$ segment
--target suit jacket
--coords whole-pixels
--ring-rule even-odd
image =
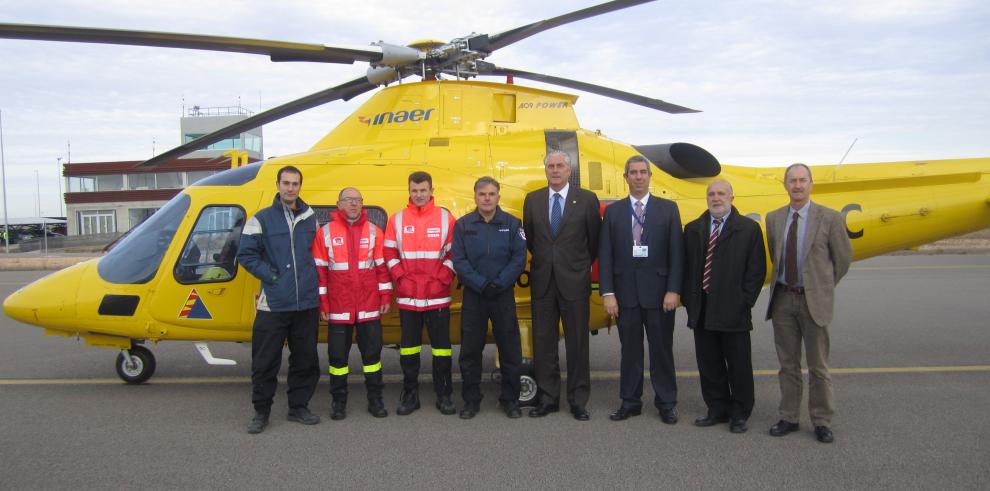
[[[820,326],[827,326],[833,318],[834,292],[835,286],[848,271],[852,258],[852,249],[843,218],[837,211],[812,202],[809,209],[803,247],[803,261],[801,265],[806,302],[813,320]],[[774,292],[781,268],[784,262],[785,244],[785,233],[789,205],[770,212],[767,216],[767,241],[773,266],[770,288],[770,300],[765,318],[770,320],[772,312]]]
[[[711,215],[707,210],[698,218],[686,225],[684,235],[686,262],[685,278],[682,299],[688,313],[688,327],[716,331],[740,332],[752,330],[751,309],[755,304],[763,286],[766,275],[766,258],[762,230],[757,222],[741,214],[734,206],[722,226],[713,251],[710,291],[704,301],[704,311],[702,316],[703,291],[702,286],[710,236]],[[703,317],[705,325],[700,325],[699,320]]]
[[[643,237],[649,248],[648,258],[636,258],[632,257],[632,205],[628,197],[607,207],[604,216],[603,228],[599,244],[600,293],[614,293],[620,307],[660,308],[664,294],[668,292],[680,293],[682,288],[684,254],[681,224],[678,207],[675,202],[651,195],[646,205]]]
[[[551,232],[549,217],[549,188],[545,187],[528,193],[524,201],[523,224],[527,240],[527,247],[532,254],[529,276],[532,298],[543,298],[549,294],[551,276],[565,300],[574,300],[589,297],[591,292],[591,267],[598,254],[598,240],[601,223],[598,198],[594,193],[571,184],[565,204],[558,235],[554,238]]]

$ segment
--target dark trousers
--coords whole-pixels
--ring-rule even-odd
[[[644,356],[643,336],[645,331],[647,337],[650,366],[650,380],[655,394],[654,407],[667,409],[675,407],[677,403],[677,393],[672,346],[674,323],[674,312],[664,312],[660,309],[648,309],[639,307],[627,308],[620,307],[619,316],[617,321],[621,347],[620,376],[620,396],[623,407],[631,409],[640,409],[643,390]]]
[[[754,383],[751,356],[750,331],[732,332],[708,331],[698,325],[694,330],[696,357],[700,374],[700,382],[703,398],[710,414],[718,416],[728,416],[734,419],[749,419],[754,403]]]
[[[520,336],[513,289],[507,289],[494,298],[485,298],[480,294],[464,288],[461,318],[461,346],[459,362],[463,380],[462,397],[466,403],[479,403],[482,399],[480,385],[482,374],[482,355],[485,345],[490,320],[498,351],[502,379],[499,399],[503,405],[518,401],[520,390],[521,351]]]
[[[534,373],[539,391],[540,403],[559,405],[560,385],[560,373],[558,348],[559,340],[559,323],[563,322],[565,345],[567,356],[567,400],[572,408],[586,406],[590,393],[589,332],[590,308],[588,296],[575,300],[568,300],[562,297],[556,284],[552,278],[550,289],[546,296],[532,299],[534,366]]]
[[[287,396],[290,409],[303,408],[307,407],[319,381],[319,361],[317,350],[319,312],[318,307],[304,311],[282,312],[258,311],[253,325],[252,344],[252,401],[256,411],[264,413],[270,412],[277,386],[277,376],[281,366],[283,347],[287,340],[290,352]]]
[[[384,385],[381,368],[382,334],[381,320],[376,320],[356,324],[328,324],[328,349],[330,380],[330,391],[334,401],[346,403],[348,394],[347,379],[349,371],[348,360],[354,334],[356,329],[356,338],[362,361],[368,401],[381,400]]]
[[[450,321],[450,311],[448,307],[443,308],[425,311],[400,310],[401,337],[400,342],[400,363],[404,377],[403,386],[406,391],[417,391],[419,370],[421,361],[422,335],[424,324],[426,325],[432,350],[433,381],[435,391],[439,397],[452,395],[451,354],[451,345],[449,329]]]

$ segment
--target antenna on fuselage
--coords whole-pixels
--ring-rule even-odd
[[[854,139],[854,140],[847,150],[838,163],[834,172],[833,171],[833,176],[832,181],[835,182],[838,172],[839,168],[844,162],[844,161],[854,146],[858,141],[858,137]]]

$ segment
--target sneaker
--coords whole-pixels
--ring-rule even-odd
[[[305,425],[314,425],[320,423],[320,418],[305,407],[290,409],[287,416],[287,421],[298,422]]]
[[[252,434],[258,434],[264,431],[269,422],[269,413],[256,412],[255,414],[249,422],[247,426],[247,433]]]

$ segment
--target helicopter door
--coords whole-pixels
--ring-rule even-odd
[[[545,132],[546,149],[547,153],[557,150],[567,153],[570,159],[571,167],[571,174],[569,179],[569,183],[581,188],[581,177],[579,157],[578,144],[576,132],[572,131],[559,131],[549,130]]]
[[[237,266],[236,253],[246,215],[242,206],[230,204],[211,204],[202,209],[191,230],[184,239],[180,255],[173,268],[171,277],[164,277],[159,291],[155,298],[152,314],[162,322],[195,328],[229,330],[242,329],[241,321],[245,299],[245,281],[247,273]]]

